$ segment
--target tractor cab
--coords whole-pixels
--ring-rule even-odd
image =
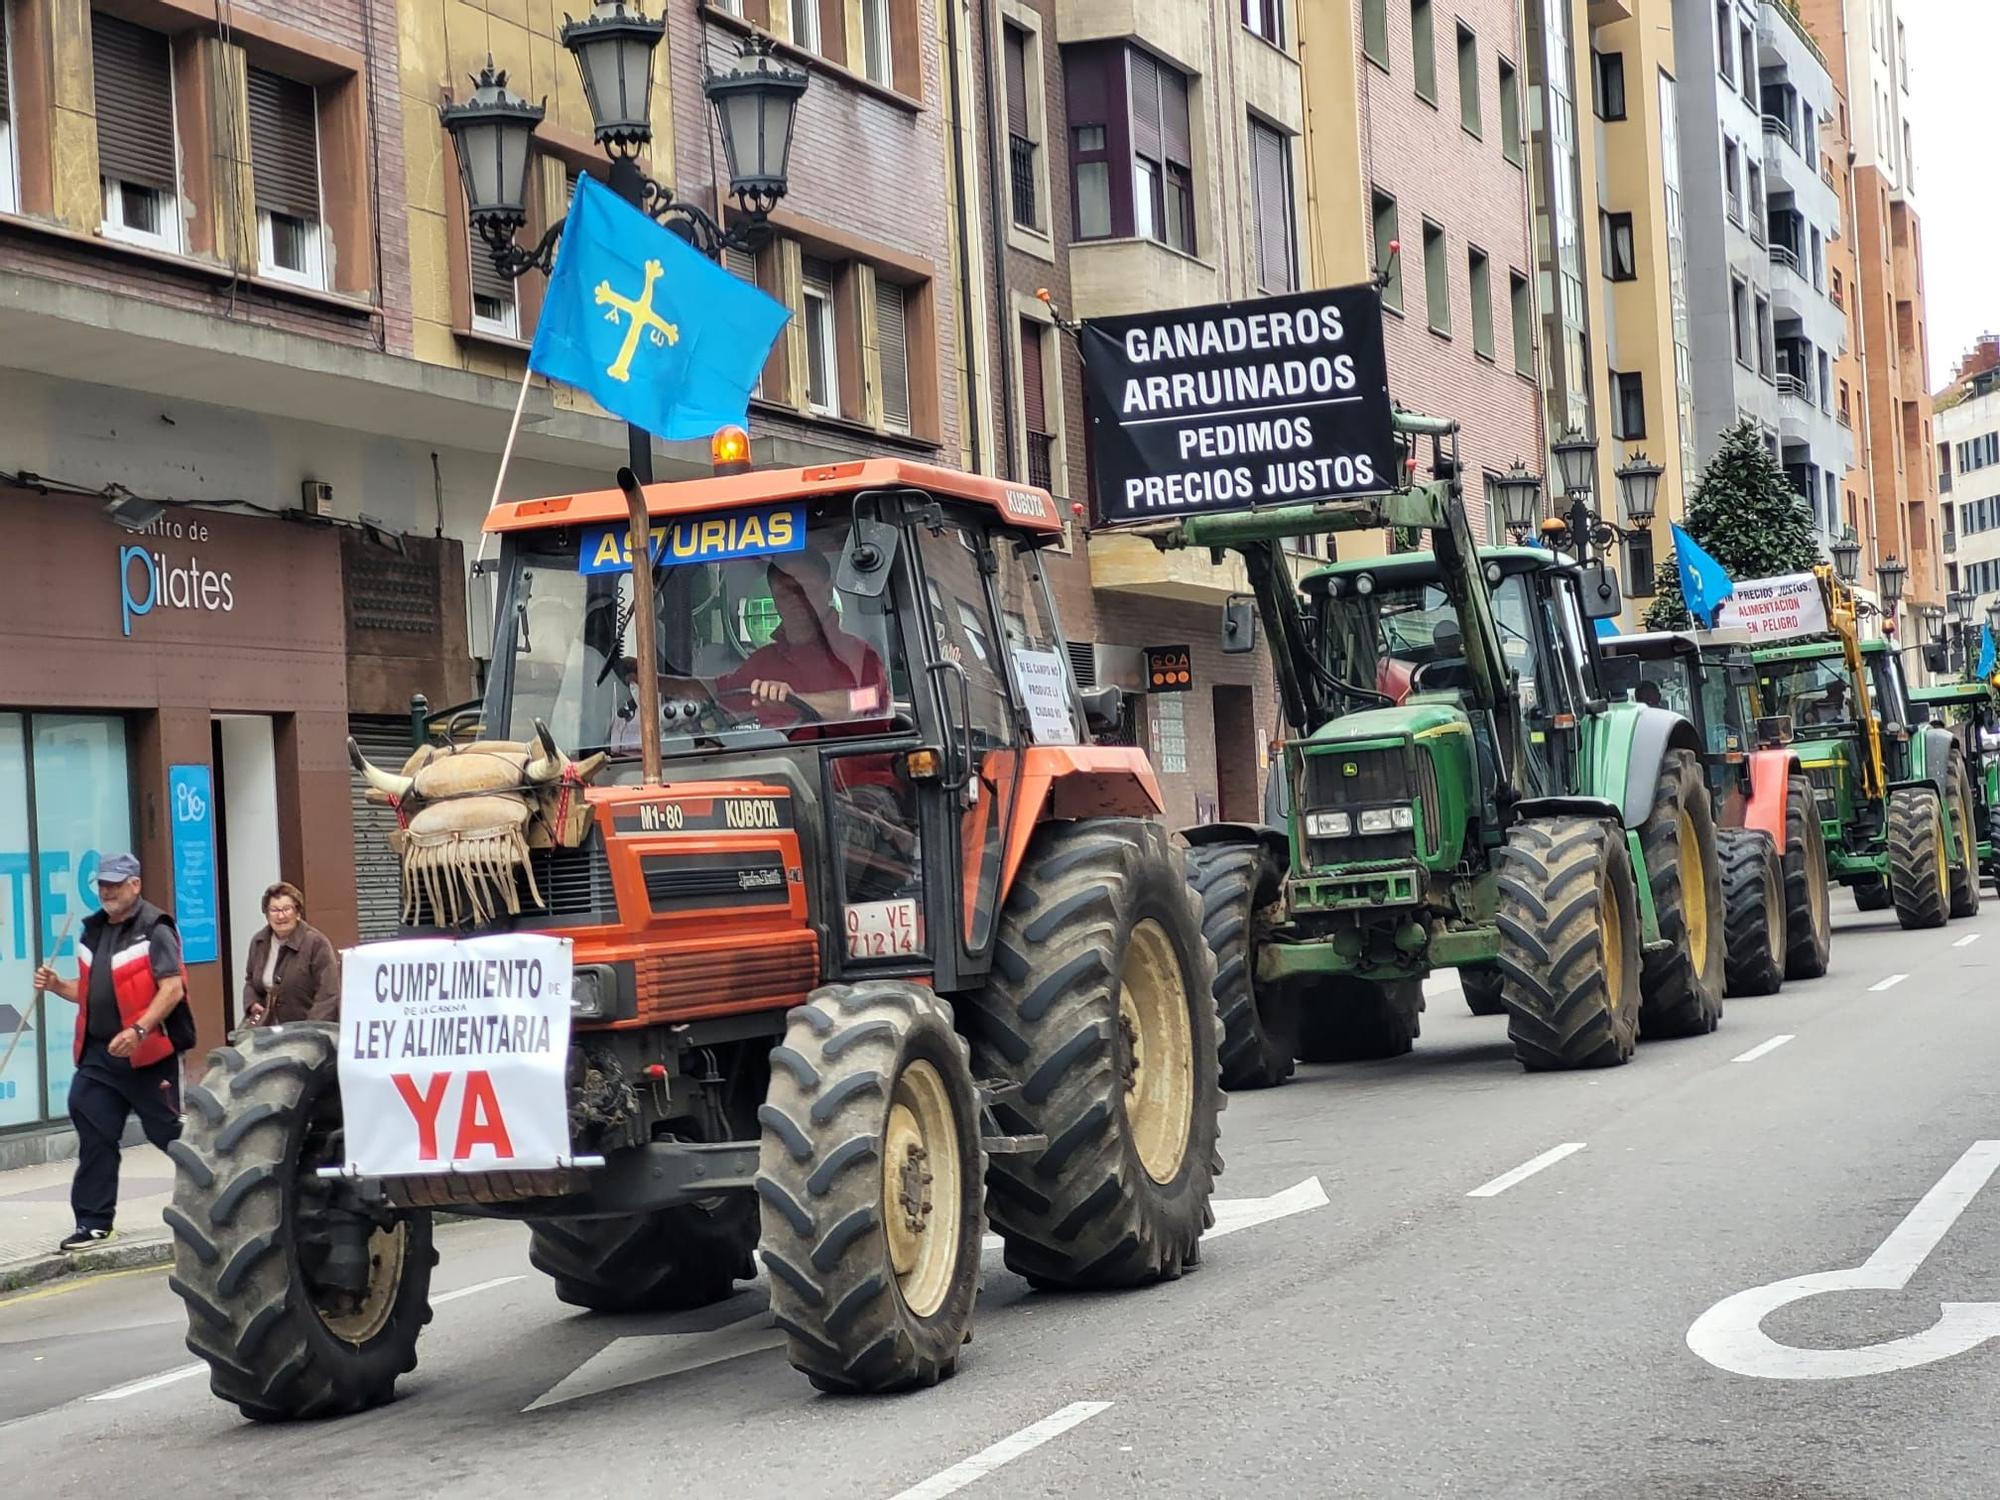
[[[1704,747],[1702,757],[1719,822],[1734,827],[1743,820],[1732,811],[1749,790],[1749,750],[1756,742],[1756,673],[1745,639],[1668,630],[1606,637],[1598,644],[1608,660],[1632,662],[1631,681],[1612,696],[1680,714],[1693,725]]]

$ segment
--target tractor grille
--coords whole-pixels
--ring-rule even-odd
[[[720,1005],[732,1011],[799,1003],[820,980],[820,959],[816,936],[809,931],[786,934],[779,938],[707,952],[677,952],[640,957],[636,967],[638,1014],[642,1020],[673,1012]]]
[[[721,907],[786,906],[792,898],[781,857],[774,851],[762,850],[743,853],[650,855],[640,861],[650,908],[658,913]]]
[[[1413,785],[1407,769],[1406,752],[1399,749],[1373,749],[1354,751],[1333,751],[1305,756],[1306,811],[1347,810],[1357,823],[1362,809],[1411,804],[1417,798],[1429,798],[1427,806],[1434,806],[1435,784],[1427,757],[1420,757],[1419,783]],[[1307,841],[1307,856],[1314,866],[1411,860],[1415,853],[1414,834],[1408,830]]]
[[[1823,810],[1830,815],[1837,806],[1840,777],[1840,767],[1836,764],[1822,765],[1809,765],[1805,767],[1807,777]]]

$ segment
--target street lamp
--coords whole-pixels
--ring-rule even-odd
[[[1566,497],[1583,497],[1587,499],[1594,489],[1597,442],[1572,428],[1552,445]]]
[[[559,40],[577,61],[594,124],[596,142],[614,157],[633,156],[651,139],[650,112],[654,52],[665,34],[665,20],[649,20],[635,8],[628,11],[625,0],[598,0],[591,14],[582,21],[566,18]]]
[[[1902,598],[1908,570],[1907,565],[1903,563],[1893,553],[1876,568],[1878,593],[1885,613],[1893,615]]]
[[[1660,464],[1649,461],[1643,451],[1633,454],[1628,462],[1616,471],[1626,516],[1632,527],[1639,530],[1649,529],[1655,517],[1659,484],[1664,471]]]
[[[1497,509],[1514,540],[1519,543],[1534,525],[1542,489],[1542,480],[1518,460],[1502,474],[1487,474],[1486,481],[1489,504]]]
[[[1854,528],[1850,526],[1845,528],[1840,539],[1833,543],[1830,548],[1837,577],[1842,584],[1852,587],[1859,581],[1859,562],[1862,548]]]
[[[1971,626],[1975,598],[1974,594],[1966,590],[1954,590],[1947,594],[1947,604],[1961,629],[1967,629]]]
[[[2000,636],[2000,599],[1997,599],[1989,605],[1986,612],[1986,621],[1988,628],[1992,630],[1996,636]]]
[[[1945,613],[1943,606],[1933,603],[1920,605],[1917,610],[1925,630],[1927,642],[1935,647],[1943,642]]]

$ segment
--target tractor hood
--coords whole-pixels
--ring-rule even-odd
[[[1333,743],[1343,744],[1394,738],[1417,738],[1433,732],[1470,732],[1470,723],[1465,713],[1448,697],[1429,699],[1418,697],[1399,705],[1367,710],[1342,716],[1324,725],[1309,738],[1312,744]]]

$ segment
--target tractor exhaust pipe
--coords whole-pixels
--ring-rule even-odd
[[[661,783],[661,708],[657,646],[657,615],[653,606],[652,569],[650,559],[650,519],[643,489],[631,467],[620,467],[615,478],[628,504],[629,542],[633,573],[633,615],[637,661],[635,674],[640,734],[643,784],[651,786]]]

